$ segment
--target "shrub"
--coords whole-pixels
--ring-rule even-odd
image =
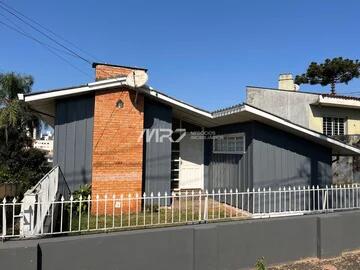
[[[257,270],[266,270],[266,266],[265,262],[264,257],[262,257],[259,259],[258,260],[255,265],[256,269]]]

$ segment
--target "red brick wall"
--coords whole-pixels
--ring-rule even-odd
[[[121,76],[126,76],[131,72],[134,70],[129,68],[110,66],[100,64],[96,66],[95,72],[96,80],[101,80],[113,78]]]
[[[144,97],[139,94],[135,105],[135,91],[126,89],[117,89],[115,90],[107,90],[96,92],[95,99],[93,145],[92,178],[92,197],[94,200],[98,194],[102,199],[106,193],[111,200],[114,193],[118,199],[122,193],[126,199],[129,193],[133,194],[138,193],[141,197],[142,187],[143,141],[138,139],[143,130],[144,112]],[[112,214],[112,201],[108,201],[107,214]],[[122,100],[124,105],[123,108],[116,108],[116,104],[118,100]],[[99,203],[99,213],[104,213],[104,202]],[[135,200],[131,205],[131,210],[136,210]],[[124,211],[128,210],[128,204],[124,204]],[[93,203],[92,212],[96,211]]]

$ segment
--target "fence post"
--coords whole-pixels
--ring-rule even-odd
[[[69,221],[69,229],[71,233],[72,230],[72,223],[73,207],[73,202],[74,198],[72,194],[70,197],[70,206]]]
[[[326,184],[325,199],[324,197],[325,201],[325,205],[326,203],[325,208],[327,210],[329,210],[329,194],[328,187]]]
[[[251,213],[250,210],[250,191],[248,187],[247,190],[247,210],[250,214]]]
[[[271,202],[272,198],[271,193],[272,192],[271,187],[268,188],[269,194],[269,208],[268,206],[269,215],[271,212],[272,207],[271,209],[272,200]]]
[[[239,197],[238,190],[236,187],[235,191],[236,195],[235,201],[236,207],[236,217],[238,217],[239,209]]]
[[[6,197],[4,197],[2,204],[2,237],[4,238],[6,235],[7,230],[6,217]]]
[[[198,218],[200,222],[201,220],[201,215],[202,211],[201,200],[202,200],[201,191],[199,191],[199,214],[198,212],[199,217]]]
[[[208,219],[208,190],[206,190],[206,193],[204,207],[204,213],[203,217],[204,221],[207,221]]]

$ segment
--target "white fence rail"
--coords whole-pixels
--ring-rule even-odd
[[[122,229],[129,229],[159,226],[168,226],[182,224],[189,224],[205,222],[215,222],[226,220],[256,218],[266,218],[282,216],[330,212],[356,209],[360,209],[360,185],[343,185],[342,186],[318,187],[292,187],[273,189],[255,189],[242,192],[235,190],[229,190],[205,192],[184,192],[168,194],[134,194],[103,196],[87,197],[51,198],[47,201],[37,200],[31,204],[34,209],[43,209],[46,204],[48,221],[48,229],[44,230],[45,222],[38,223],[41,227],[33,232],[32,237],[60,234],[81,233],[96,231],[104,231]],[[23,216],[19,214],[20,208],[24,209],[24,202],[10,201],[4,199],[0,206],[2,213],[1,226],[2,238],[15,238],[27,236],[20,230],[20,225]]]

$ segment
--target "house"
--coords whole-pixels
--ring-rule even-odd
[[[79,86],[29,94],[22,97],[41,118],[55,129],[54,148],[54,165],[59,165],[71,190],[76,190],[81,184],[92,183],[92,195],[139,193],[170,193],[172,189],[191,190],[234,189],[245,190],[249,188],[279,187],[283,186],[326,185],[331,183],[331,172],[332,156],[356,156],[360,154],[360,149],[352,146],[248,104],[242,104],[212,112],[201,109],[171,97],[146,85],[135,88],[128,85],[125,78],[135,70],[147,72],[147,69],[95,63],[96,81]]]
[[[41,134],[40,137],[33,140],[33,147],[41,150],[45,151],[47,160],[50,163],[54,162],[53,161],[53,143],[54,143],[51,132],[46,133],[48,134]]]
[[[334,95],[330,94],[307,92],[300,91],[298,86],[295,85],[291,74],[280,74],[278,88],[272,88],[248,86],[246,90],[246,102],[251,105],[286,119],[302,126],[353,145],[358,145],[360,141],[360,98],[351,96]],[[340,183],[349,182],[360,182],[360,160],[356,157],[338,157],[333,166],[334,176],[334,182]]]

